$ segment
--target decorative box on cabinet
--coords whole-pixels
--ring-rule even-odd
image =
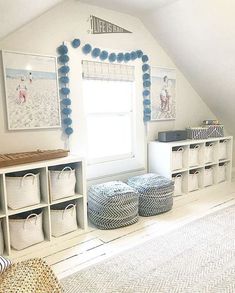
[[[73,156],[69,156],[69,157],[39,162],[8,167],[4,168],[0,168],[0,217],[2,228],[4,247],[4,255],[5,255],[13,259],[26,258],[36,256],[42,257],[47,255],[47,251],[53,250],[58,251],[70,247],[70,239],[78,237],[87,231],[87,202],[86,191],[85,168],[85,163],[83,159]],[[40,202],[34,205],[22,207],[14,210],[8,207],[8,197],[6,185],[6,176],[18,172],[29,173],[33,170],[37,170],[40,174]],[[11,216],[21,214],[19,213],[28,212],[33,214],[35,210],[41,208],[43,211],[42,221],[44,236],[44,241],[21,250],[16,250],[11,247],[11,242],[9,221]],[[77,226],[78,226],[77,230],[56,238],[52,236],[51,229],[51,206],[58,203],[65,203],[72,200],[76,201]],[[50,185],[49,170],[59,169],[60,170],[66,167],[72,168],[75,172],[76,184],[71,196],[68,193],[66,197],[53,200],[50,194]]]
[[[164,142],[154,141],[149,143],[148,148],[148,160],[149,172],[157,173],[168,178],[172,178],[177,183],[175,195],[177,196],[194,193],[197,190],[202,191],[212,186],[216,186],[221,183],[227,183],[231,182],[232,149],[233,139],[230,135],[229,137],[224,137],[195,140],[187,140],[172,142]],[[182,150],[182,163],[178,165],[176,170],[175,166],[175,153],[178,149]],[[192,173],[196,172],[195,177]],[[181,173],[181,177],[177,175]]]

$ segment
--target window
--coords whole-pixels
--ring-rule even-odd
[[[136,157],[136,132],[137,128],[136,119],[135,84],[135,70],[134,66],[130,66],[118,64],[113,64],[101,62],[83,61],[83,96],[86,116],[87,144],[88,177],[93,177],[105,176],[105,174],[112,174],[124,171],[127,168],[132,169],[129,163]],[[91,172],[89,176],[89,168]],[[123,164],[126,164],[123,169]]]

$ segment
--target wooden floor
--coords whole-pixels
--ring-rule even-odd
[[[56,253],[52,251],[50,255],[44,258],[52,267],[59,279],[67,276],[104,259],[139,244],[143,243],[149,239],[169,232],[196,219],[204,216],[215,211],[230,205],[235,204],[235,183],[231,183],[231,188],[224,190],[223,187],[220,191],[217,186],[215,189],[211,188],[203,195],[199,192],[190,194],[190,195],[176,199],[174,203],[174,208],[170,212],[160,215],[146,218],[140,217],[139,222],[131,226],[115,230],[108,231],[98,230],[93,227],[90,228],[89,232],[83,235],[70,239],[70,248],[62,250]]]

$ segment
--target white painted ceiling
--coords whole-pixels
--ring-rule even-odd
[[[7,35],[40,15],[58,3],[63,0],[0,0],[0,40]]]

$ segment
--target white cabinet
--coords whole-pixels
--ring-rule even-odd
[[[0,219],[2,230],[4,246],[4,255],[14,259],[20,258],[34,252],[37,252],[40,256],[40,251],[43,252],[53,246],[56,250],[64,242],[87,231],[87,202],[86,191],[85,168],[85,163],[83,159],[72,156],[64,158],[14,166],[4,168],[0,168]],[[13,215],[15,219],[23,213],[34,213],[37,209],[42,209],[42,221],[44,237],[44,241],[35,245],[29,247],[22,250],[16,251],[12,246],[12,245],[9,221]],[[14,210],[10,207],[13,206],[7,202],[12,199],[12,193],[10,198],[8,194],[9,189],[6,180],[8,176],[12,178],[21,174],[28,174],[26,173],[39,174],[40,201],[37,204],[27,205],[27,201],[23,202],[22,207],[18,208],[14,206]],[[75,200],[77,211],[77,230],[57,238],[53,237],[51,231],[52,221],[51,214],[51,207],[56,204],[65,202]],[[62,170],[66,167],[68,167],[75,171],[75,175],[76,183],[71,194],[66,194],[66,197],[53,200],[50,191],[50,178],[49,174],[50,170]],[[15,196],[21,196],[20,191],[17,195],[17,188],[15,191]]]
[[[232,153],[233,139],[230,135],[229,137],[212,138],[200,140],[188,140],[172,142],[167,143],[155,141],[149,143],[148,148],[148,160],[149,172],[157,173],[168,178],[172,178],[175,182],[176,185],[175,196],[177,196],[190,193],[197,190],[201,190],[207,187],[214,186],[223,182],[231,182],[232,160]]]

